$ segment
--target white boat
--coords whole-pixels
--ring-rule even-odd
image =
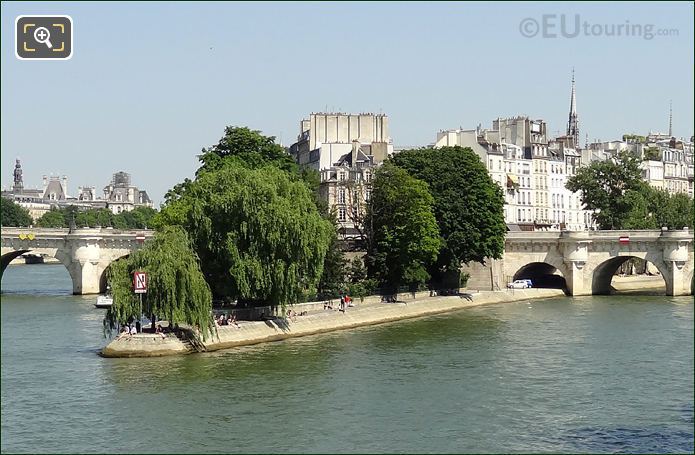
[[[111,307],[113,303],[113,299],[111,295],[99,295],[95,304],[96,309],[97,308],[109,308]]]

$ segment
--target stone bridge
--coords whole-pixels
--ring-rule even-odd
[[[66,267],[72,280],[74,294],[93,294],[104,292],[106,286],[105,271],[112,262],[129,254],[142,246],[143,240],[152,237],[153,231],[146,230],[132,231],[124,231],[107,228],[63,229],[2,228],[1,257],[2,273],[13,259],[27,252],[55,258]]]
[[[505,243],[505,252],[502,260],[488,261],[484,268],[475,263],[462,269],[472,275],[468,286],[473,289],[504,289],[507,282],[528,277],[541,287],[564,287],[570,295],[607,294],[611,292],[611,281],[618,268],[630,258],[640,258],[654,265],[663,278],[667,295],[692,295],[694,260],[692,231],[686,230],[664,230],[571,231],[531,232],[508,232]]]

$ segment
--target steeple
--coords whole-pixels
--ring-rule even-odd
[[[672,101],[670,101],[669,108],[669,131],[668,129],[669,138],[673,137],[672,128]]]
[[[579,139],[578,117],[576,107],[576,96],[575,85],[574,68],[572,69],[571,92],[571,98],[570,103],[569,118],[567,127],[567,131],[566,135],[573,138],[573,143],[574,147],[579,147]]]

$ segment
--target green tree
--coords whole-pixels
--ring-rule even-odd
[[[412,176],[427,183],[435,202],[434,207],[436,219],[442,239],[441,248],[436,262],[430,271],[437,281],[442,281],[444,276],[454,276],[458,279],[460,266],[473,261],[483,263],[486,258],[500,258],[504,251],[504,242],[506,230],[503,213],[504,201],[502,191],[489,175],[485,166],[477,155],[469,148],[457,147],[427,148],[403,151],[391,158],[394,164],[406,170]]]
[[[395,294],[401,284],[415,286],[429,280],[428,265],[435,260],[441,244],[433,207],[434,199],[428,190],[427,184],[410,176],[406,171],[387,162],[375,174],[372,195],[367,211],[366,224],[369,239],[368,244],[367,262],[370,275],[378,279],[383,289]]]
[[[640,190],[627,190],[623,196],[623,202],[627,208],[620,223],[622,229],[657,229],[657,218],[651,210],[651,204],[649,200],[649,196],[654,193],[648,188],[644,188]]]
[[[153,217],[156,215],[157,211],[150,207],[137,207],[130,211],[125,211],[113,216],[113,227],[119,229],[144,229],[150,227]]]
[[[337,222],[334,216],[330,216],[328,220],[331,222],[330,239],[329,245],[324,259],[321,277],[317,286],[317,296],[319,300],[338,298],[345,287],[345,280],[347,272],[346,268],[347,262],[341,249],[337,233]]]
[[[693,199],[686,194],[680,193],[670,196],[668,203],[668,215],[665,223],[662,223],[662,226],[666,226],[670,229],[681,229],[685,227],[692,229],[693,227],[693,216],[694,206]]]
[[[200,172],[196,180],[189,183],[161,211],[157,220],[158,225],[178,224],[183,226],[190,235],[200,259],[205,277],[215,295],[223,298],[238,299],[240,303],[282,306],[295,303],[310,289],[315,289],[321,274],[333,227],[319,214],[308,186],[297,177],[269,163],[252,170],[236,156],[219,163],[217,170]]]
[[[223,136],[216,145],[203,150],[199,158],[202,164],[197,173],[213,171],[223,168],[226,157],[239,157],[240,162],[251,168],[257,168],[270,163],[285,171],[298,174],[298,167],[292,158],[281,145],[275,143],[275,137],[262,135],[259,131],[253,130],[246,127],[237,127],[227,126]]]
[[[27,210],[8,198],[2,197],[0,200],[0,225],[4,226],[21,227],[29,226],[33,224],[32,218]]]
[[[600,229],[623,229],[623,223],[632,209],[631,203],[634,202],[636,196],[630,194],[626,197],[628,191],[644,191],[643,183],[641,177],[640,160],[627,152],[620,152],[614,160],[594,161],[589,166],[581,168],[567,180],[566,188],[573,192],[580,191],[582,195],[582,202],[585,209],[593,211],[593,217]]]
[[[113,296],[113,304],[107,311],[104,321],[105,332],[140,316],[140,297],[133,292],[133,274],[137,271],[145,271],[148,277],[147,293],[143,295],[143,312],[152,320],[166,318],[170,325],[181,324],[188,324],[199,329],[204,339],[210,334],[213,329],[211,313],[212,307],[211,293],[201,271],[198,258],[186,233],[180,227],[165,227],[140,249],[134,252],[128,257],[112,263],[107,272],[107,277]]]
[[[60,209],[53,208],[49,211],[43,214],[36,222],[36,226],[44,228],[64,228],[68,226],[67,221],[65,218],[65,211]]]
[[[350,263],[350,271],[349,269],[350,281],[353,283],[357,283],[362,281],[367,278],[367,271],[364,265],[363,259],[361,257],[355,256]]]

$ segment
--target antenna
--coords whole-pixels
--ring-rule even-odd
[[[672,130],[672,100],[670,100],[669,105],[669,138],[672,137],[673,137]]]

